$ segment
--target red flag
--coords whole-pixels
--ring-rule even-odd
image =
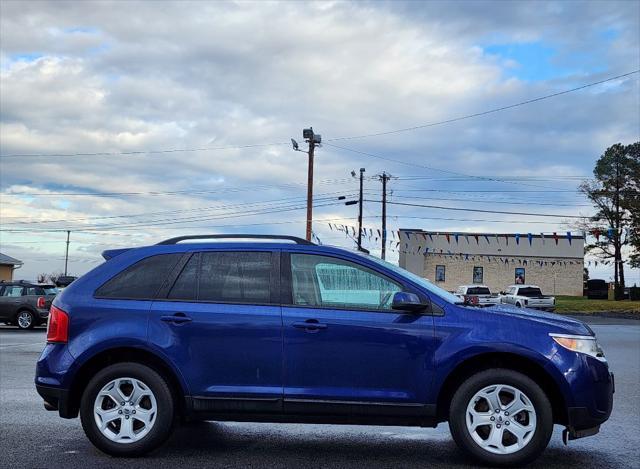
[[[450,236],[447,232],[447,234],[445,234],[445,237],[448,243],[450,243]]]
[[[507,234],[504,234],[505,242],[506,240],[506,244],[508,247],[508,240],[509,238]]]
[[[558,245],[558,240],[559,240],[558,236],[556,232],[553,232],[553,237],[555,241],[556,245]]]
[[[592,232],[594,236],[595,237],[597,242],[599,242],[599,240],[601,232],[598,228],[595,228]]]
[[[478,245],[479,245],[479,235],[477,234],[475,234],[474,237]]]

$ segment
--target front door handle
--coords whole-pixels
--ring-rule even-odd
[[[303,322],[295,322],[291,325],[296,328],[300,328],[304,329],[308,331],[315,331],[327,329],[327,324],[320,323],[315,319],[309,319]]]
[[[173,323],[178,324],[190,322],[192,321],[192,318],[191,318],[187,316],[183,313],[177,313],[173,315],[165,315],[160,317],[161,321]]]

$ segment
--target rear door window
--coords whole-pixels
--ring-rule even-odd
[[[183,269],[168,295],[169,299],[190,301],[191,300],[221,303],[253,303],[262,304],[271,302],[272,260],[272,254],[268,252],[238,252],[221,251],[217,252],[204,252],[194,254]]]
[[[181,253],[171,253],[152,256],[141,260],[124,270],[108,281],[96,290],[95,296],[100,298],[121,299],[153,299],[168,275],[173,269],[183,254]]]

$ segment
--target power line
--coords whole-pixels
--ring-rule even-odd
[[[336,137],[325,141],[335,141],[359,139],[387,135],[398,133],[411,131],[460,121],[495,113],[559,96],[585,89],[632,75],[640,72],[640,69],[634,71],[612,77],[594,82],[570,89],[538,97],[513,104],[484,111],[430,123],[392,130],[354,136]]]
[[[427,208],[435,209],[461,211],[500,214],[518,215],[531,216],[539,216],[561,218],[575,218],[580,219],[589,217],[570,215],[548,214],[537,213],[519,212],[499,211],[476,209],[453,207],[447,207],[439,206],[397,202],[386,202],[389,204],[404,206]],[[375,200],[364,200],[368,202],[375,202],[379,203],[381,201]]]
[[[375,154],[333,144],[329,143],[325,143],[325,144],[336,148],[371,157],[401,164],[408,166],[416,167],[424,169],[457,175],[472,179],[496,182],[510,184],[516,184],[520,186],[528,186],[548,189],[548,187],[534,184],[520,183],[511,181],[507,181],[494,177],[470,175],[454,171],[437,168],[421,164],[413,163],[402,160],[387,157]]]

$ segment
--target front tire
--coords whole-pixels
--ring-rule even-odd
[[[449,418],[450,431],[457,445],[471,457],[483,463],[495,466],[509,466],[526,464],[537,458],[547,446],[553,430],[553,422],[551,405],[544,391],[533,381],[523,374],[507,369],[490,369],[471,376],[457,390],[451,402]]]
[[[175,421],[175,411],[174,400],[168,384],[155,370],[141,364],[125,362],[108,366],[95,375],[84,390],[81,401],[81,422],[86,435],[95,446],[102,451],[113,456],[140,456],[157,448],[169,437],[173,430]]]

